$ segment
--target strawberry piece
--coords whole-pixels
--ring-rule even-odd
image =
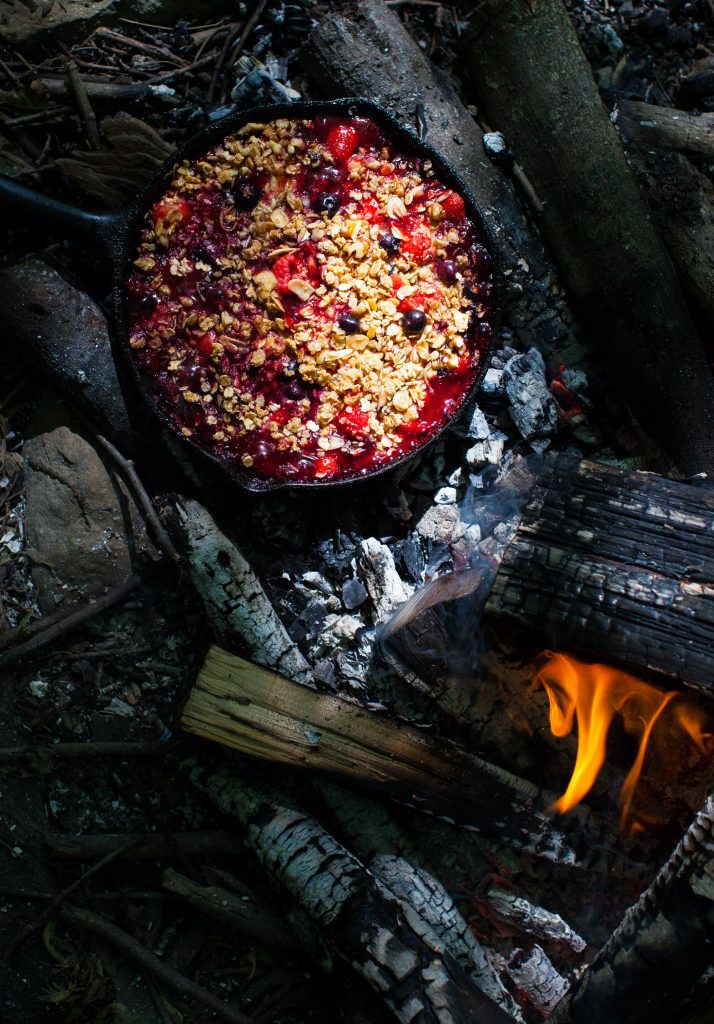
[[[337,461],[334,456],[327,454],[321,456],[317,459],[315,476],[319,478],[320,477],[330,476],[336,472],[338,468]]]
[[[287,253],[276,259],[271,268],[276,279],[278,292],[287,293],[289,283],[293,278],[307,279],[314,284],[319,281],[319,268],[313,247],[308,244],[303,250]]]
[[[218,340],[216,333],[213,331],[207,331],[197,342],[197,349],[202,355],[209,356],[212,354],[213,346]]]
[[[161,221],[167,221],[179,224],[185,223],[190,218],[190,208],[187,202],[182,199],[169,198],[162,200],[155,204],[152,210],[152,216],[155,224]]]
[[[397,308],[401,313],[410,310],[422,310],[429,307],[440,295],[437,289],[433,288],[426,288],[422,291],[418,291],[406,297],[400,301]]]
[[[455,192],[449,190],[441,196],[439,201],[444,211],[446,219],[457,221],[465,217],[465,204],[463,198]]]
[[[410,257],[418,264],[423,264],[427,262],[430,254],[432,241],[430,232],[425,227],[416,227],[408,237],[402,241],[401,248],[401,253]]]
[[[356,149],[359,143],[359,135],[356,129],[348,124],[340,124],[329,132],[327,139],[327,145],[331,153],[335,160],[342,162],[346,161]]]
[[[369,413],[355,407],[345,411],[338,417],[338,422],[341,432],[346,436],[354,439],[363,436],[368,430]]]

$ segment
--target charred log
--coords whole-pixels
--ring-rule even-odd
[[[704,807],[653,882],[631,909],[568,996],[558,1007],[552,1019],[555,1024],[598,1024],[605,1020],[614,1024],[669,1024],[677,1018],[677,1009],[711,963],[714,938],[714,799],[709,795]]]
[[[238,776],[222,773],[204,778],[195,772],[192,776],[224,813],[235,815],[247,830],[249,843],[270,874],[291,893],[327,942],[379,993],[396,1018],[406,1024],[465,1024],[477,1021],[487,1024],[506,1024],[513,1018],[477,988],[422,918],[407,905],[400,903],[364,866],[313,819],[268,788]]]
[[[613,126],[602,102],[562,0],[484,0],[474,11],[463,63],[490,124],[503,132],[544,204],[538,222],[565,284],[605,359],[622,397],[649,436],[657,441],[684,473],[714,472],[714,439],[710,427],[714,417],[714,381],[667,252],[653,226]]]
[[[486,615],[529,627],[551,644],[590,658],[622,664],[632,670],[651,670],[711,694],[711,652],[714,641],[714,546],[714,492],[643,473],[588,462],[569,455],[550,455],[546,458],[534,492],[511,543],[506,550],[486,606]]]

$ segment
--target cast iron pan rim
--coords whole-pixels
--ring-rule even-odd
[[[116,269],[116,283],[113,292],[114,309],[123,359],[136,386],[151,411],[171,433],[203,459],[211,462],[239,486],[251,492],[260,493],[288,488],[318,490],[368,482],[396,469],[425,452],[452,426],[481,385],[492,355],[498,321],[498,304],[494,279],[490,310],[492,331],[491,339],[481,353],[481,365],[472,383],[464,394],[457,408],[433,435],[414,449],[383,465],[362,475],[335,480],[315,480],[265,479],[253,475],[206,450],[195,440],[178,434],[168,415],[162,410],[139,372],[130,347],[124,279],[143,225],[143,215],[166,188],[166,179],[178,162],[199,154],[251,121],[260,122],[285,117],[306,117],[335,114],[351,116],[368,115],[374,119],[404,151],[430,159],[439,177],[458,191],[466,201],[467,213],[479,231],[493,260],[492,234],[477,199],[452,167],[430,144],[421,140],[413,129],[397,121],[391,113],[374,100],[356,97],[322,101],[297,101],[256,106],[225,117],[199,131],[170,157],[156,173],[124,214],[125,231]]]

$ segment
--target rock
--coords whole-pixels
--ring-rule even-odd
[[[471,448],[466,453],[465,457],[468,464],[473,470],[488,465],[498,465],[501,461],[503,456],[505,440],[494,438],[486,440],[478,442]]]
[[[416,526],[417,532],[424,538],[433,542],[448,544],[456,531],[460,521],[459,509],[454,505],[435,505],[428,509]]]
[[[87,440],[64,425],[28,440],[25,446],[25,474],[27,503],[26,524],[28,553],[33,564],[32,578],[38,588],[40,608],[51,612],[63,601],[75,603],[95,597],[124,582],[132,571],[132,549],[143,539],[139,516],[130,498],[110,475],[99,455]]]
[[[556,404],[546,382],[542,357],[532,348],[529,352],[512,357],[505,366],[503,373],[503,382],[505,393],[509,403],[509,412],[516,427],[523,438],[532,443],[545,440],[553,435],[557,429],[558,421]]]
[[[0,39],[21,49],[33,49],[45,43],[56,45],[56,39],[70,44],[82,40],[89,34],[101,16],[105,21],[108,15],[117,12],[117,0],[62,0],[62,2],[48,3],[44,0],[5,0],[0,6]]]
[[[491,367],[486,372],[480,389],[486,394],[499,394],[502,388],[502,381],[503,371],[499,369]]]
[[[444,505],[455,504],[458,499],[458,493],[455,487],[451,486],[441,488],[434,494],[434,502],[438,505]]]
[[[360,606],[367,598],[367,590],[359,579],[351,578],[344,582],[342,589],[342,596],[344,605],[348,610],[352,610]]]
[[[490,428],[483,412],[477,404],[474,408],[473,414],[467,432],[468,437],[478,441],[488,439],[490,435]]]

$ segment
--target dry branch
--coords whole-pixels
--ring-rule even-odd
[[[533,629],[549,644],[564,647],[587,658],[602,659],[605,650],[608,661],[625,665],[633,671],[653,670],[711,694],[712,690],[711,656],[714,632],[714,492],[646,474],[580,460],[574,456],[549,454],[514,537],[507,548],[486,606],[486,615]]]
[[[179,854],[189,857],[224,855],[234,855],[241,850],[240,838],[232,832],[206,831],[191,832],[143,834],[115,834],[70,836],[57,833],[48,833],[45,837],[45,843],[53,854],[71,860],[92,860],[102,858],[116,850],[122,850],[122,859],[148,859],[173,857]]]
[[[400,22],[398,16],[381,0],[339,0],[311,37],[304,69],[332,96],[370,96],[415,130],[424,125],[424,138],[447,158],[476,196],[492,236],[492,247],[500,274],[501,292],[509,325],[516,329],[526,344],[535,344],[545,355],[570,364],[582,360],[584,351],[560,318],[552,294],[556,291],[554,270],[530,226],[507,175],[490,161],[483,147],[483,133],[451,87],[441,77]]]
[[[167,528],[178,546],[186,555],[188,573],[205,606],[207,614],[219,638],[230,644],[241,638],[249,655],[263,665],[283,672],[292,679],[303,679],[309,674],[309,666],[278,617],[260,582],[247,561],[235,545],[220,529],[207,510],[196,501],[184,501],[173,506],[166,515]]]
[[[627,912],[621,923],[566,999],[558,1007],[552,1019],[555,1024],[592,1024],[607,1020],[609,1024],[671,1024],[681,1003],[711,963],[711,951],[714,940],[714,798],[710,795],[701,811],[651,885]]]
[[[578,853],[542,810],[553,798],[528,782],[482,760],[445,739],[329,695],[298,685],[215,647],[209,653],[182,712],[181,725],[187,731],[237,749],[250,756],[341,776],[379,789],[396,800],[432,814],[453,820],[479,833],[495,836],[557,862],[582,863],[595,850],[586,838],[587,830],[580,825]]]
[[[396,1018],[406,1024],[468,1024],[506,1024],[513,1019],[475,986],[425,923],[412,909],[399,903],[354,856],[341,846],[316,821],[282,799],[280,794],[245,778],[224,773],[206,777],[197,770],[191,776],[224,813],[234,814],[247,829],[248,841],[264,866],[293,896],[328,943],[379,993]]]
[[[655,439],[684,473],[714,472],[714,384],[708,363],[683,299],[670,259],[652,224],[614,128],[602,104],[588,64],[562,0],[483,0],[474,11],[463,62],[487,118],[505,135],[545,205],[538,221],[565,283],[599,347],[621,395],[648,434]]]

